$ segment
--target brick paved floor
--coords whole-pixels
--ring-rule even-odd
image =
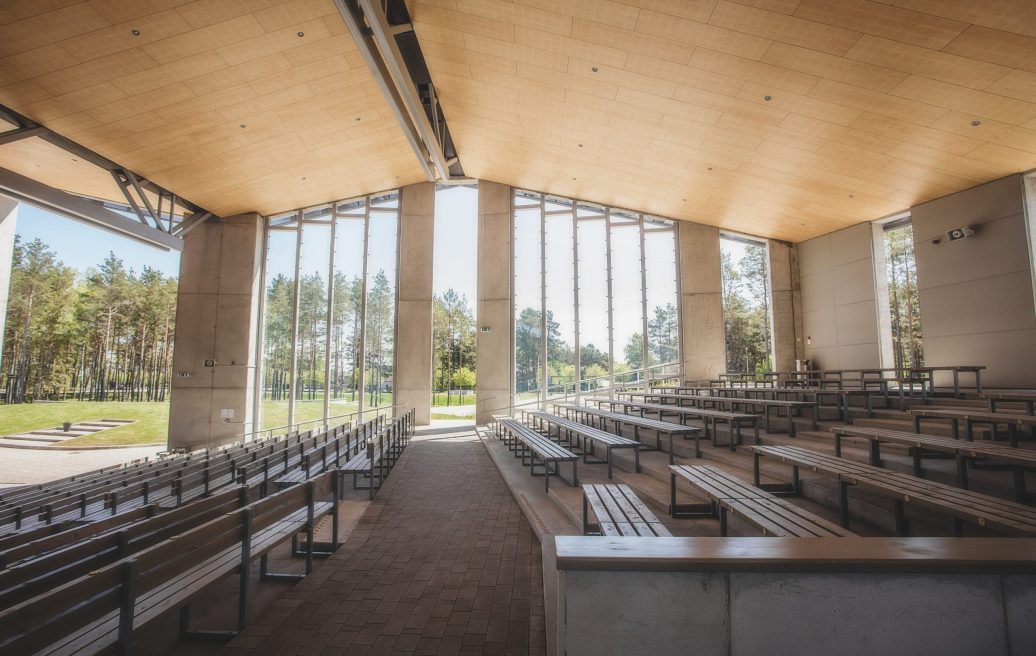
[[[287,591],[273,608],[255,621],[221,653],[229,656],[269,654],[326,656],[342,654],[542,654],[546,652],[540,544],[477,437],[471,432],[459,435],[416,437],[344,546],[304,581]]]

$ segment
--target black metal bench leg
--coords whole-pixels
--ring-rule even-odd
[[[968,489],[969,485],[967,467],[967,460],[963,455],[958,453],[956,458],[957,460],[957,473],[959,486],[963,489]]]
[[[844,481],[839,480],[839,506],[841,526],[846,529],[849,529],[848,489],[848,484]]]
[[[1027,496],[1025,476],[1025,469],[1022,467],[1015,467],[1013,472],[1014,476],[1014,489],[1016,500],[1019,503],[1025,504],[1027,501]]]
[[[754,485],[758,487],[760,484],[760,454],[757,452],[753,452],[753,467]]]
[[[905,536],[906,532],[905,505],[902,499],[894,499],[894,510],[895,532],[896,536]]]
[[[727,511],[721,504],[718,511],[720,523],[720,531],[722,537],[727,537],[728,532]]]

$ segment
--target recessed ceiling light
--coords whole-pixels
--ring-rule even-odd
[[[711,171],[713,170],[713,167],[708,167],[708,170]]]
[[[770,101],[772,100],[772,96],[768,95],[764,96],[764,98],[765,101]]]
[[[301,177],[301,180],[305,181],[307,178],[305,177]]]
[[[356,116],[355,121],[360,121],[361,119],[361,117],[357,117]]]
[[[247,127],[245,126],[247,125],[243,123],[238,127],[243,128]]]
[[[976,127],[980,126],[981,125],[981,121],[979,120],[974,120],[971,122],[971,126]]]
[[[850,198],[854,198],[854,194],[849,194],[848,197]]]
[[[598,72],[598,67],[595,66],[591,68],[593,72]]]
[[[297,31],[297,36],[301,38],[302,37],[304,37],[304,32],[300,31],[298,33]]]
[[[140,36],[141,34],[140,30],[134,29],[131,32],[133,36]]]
[[[583,146],[583,144],[578,144],[578,147],[582,148]]]
[[[574,182],[577,178],[576,177],[572,177],[572,179]]]

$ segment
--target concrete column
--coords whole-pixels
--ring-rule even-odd
[[[771,240],[768,244],[771,288],[771,305],[774,367],[776,371],[794,371],[796,359],[804,359],[804,345],[802,333],[801,297],[799,284],[798,263],[798,255],[796,246]]]
[[[432,368],[432,338],[433,254],[435,185],[429,181],[403,187],[401,194],[399,273],[395,382],[395,402],[407,404],[416,410],[416,422],[422,426],[430,423]]]
[[[493,414],[509,405],[508,395],[512,392],[512,313],[511,242],[512,238],[511,217],[511,190],[509,186],[480,180],[479,189],[478,260],[476,357],[477,367],[476,397],[476,420],[478,424],[487,424]]]
[[[681,221],[678,225],[681,285],[682,374],[685,380],[710,379],[725,371],[725,342],[722,309],[722,289],[720,263],[720,234],[718,228]]]
[[[255,351],[258,324],[258,303],[262,289],[261,271],[264,222],[258,214],[246,214],[222,219],[210,219],[186,236],[182,255],[177,303],[177,326],[174,347],[172,398],[169,429],[169,447],[190,449],[230,443],[253,431],[253,400],[256,370]]]
[[[5,334],[5,324],[9,294],[10,280],[15,239],[18,201],[0,195],[0,342]],[[2,357],[2,349],[0,349],[0,357]]]

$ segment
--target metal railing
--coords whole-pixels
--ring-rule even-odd
[[[517,411],[535,409],[545,409],[548,404],[566,403],[582,398],[595,398],[606,394],[608,398],[613,398],[616,391],[632,389],[646,389],[649,385],[668,380],[680,380],[679,362],[659,364],[615,374],[613,382],[612,376],[607,375],[547,386],[546,391],[540,390],[502,395],[477,400],[477,407],[488,407],[493,409],[493,413],[514,416]],[[536,398],[520,398],[535,393]],[[506,404],[497,404],[500,399],[507,399]]]

